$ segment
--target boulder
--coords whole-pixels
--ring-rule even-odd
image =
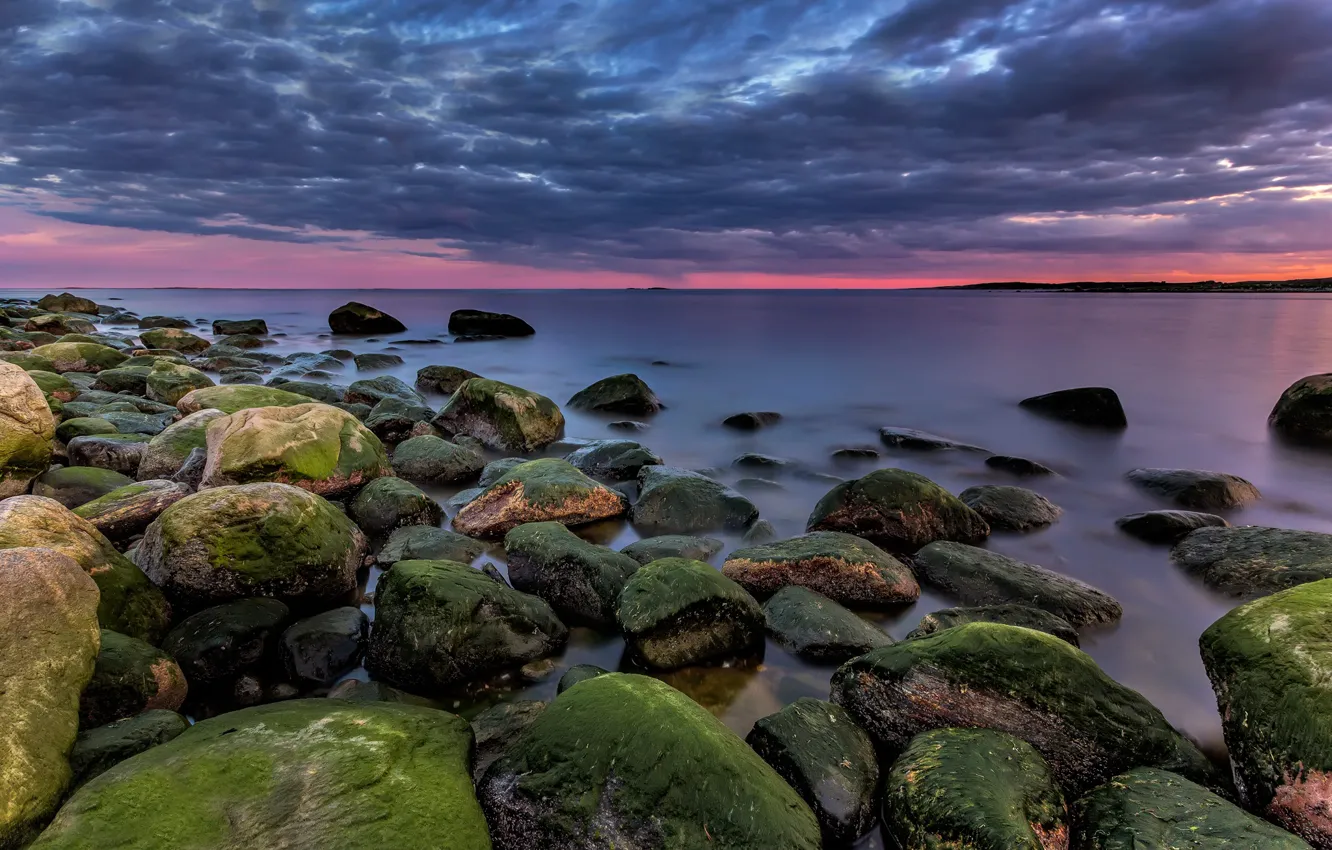
[[[406,326],[395,318],[372,307],[356,302],[350,302],[330,312],[327,323],[334,334],[356,334],[360,335],[397,333],[407,330]]]
[[[476,742],[476,756],[472,772],[474,781],[479,782],[487,770],[521,734],[546,709],[546,703],[535,700],[519,700],[514,702],[501,703],[484,710],[474,718],[471,724]]]
[[[221,410],[208,408],[190,414],[169,426],[150,440],[141,459],[136,477],[141,481],[168,478],[176,473],[194,449],[205,450],[207,426],[213,421],[228,415]]]
[[[1001,455],[993,455],[985,459],[986,466],[1022,477],[1053,476],[1057,474],[1053,469],[1036,461],[1020,457]]]
[[[412,405],[425,406],[425,398],[400,379],[389,375],[381,375],[376,377],[357,380],[350,384],[344,394],[343,401],[347,403],[364,403],[373,407],[385,399],[394,398]]]
[[[460,510],[453,520],[454,528],[466,535],[485,538],[497,538],[523,523],[553,521],[569,525],[578,525],[621,516],[627,511],[627,501],[623,495],[589,478],[565,461],[550,458],[526,462],[515,467]]]
[[[615,628],[617,603],[626,582],[640,566],[637,561],[613,550],[584,541],[558,522],[534,522],[516,526],[505,535],[504,544],[508,562],[508,579],[516,590],[535,595],[547,601],[562,620],[570,625],[585,625],[604,630]]]
[[[628,440],[596,440],[574,450],[564,458],[581,471],[593,477],[616,481],[634,480],[640,469],[645,466],[662,464],[661,458],[637,442]]]
[[[78,731],[79,694],[92,676],[100,639],[97,624],[98,590],[74,559],[48,549],[22,547],[0,551],[0,685],[0,802],[0,848],[23,848],[55,811],[72,777],[67,757]]]
[[[544,600],[514,590],[461,563],[446,561],[400,561],[381,577],[375,594],[376,608],[365,664],[374,677],[414,693],[429,694],[445,691],[468,682],[493,676],[556,653],[567,641],[568,631]]]
[[[82,334],[96,333],[96,327],[94,323],[86,319],[76,316],[61,314],[46,314],[33,317],[27,320],[23,327],[26,332],[40,332],[57,335]]]
[[[641,539],[624,547],[620,552],[644,565],[658,559],[675,557],[707,562],[725,547],[722,541],[715,538],[686,535],[661,535],[653,537]]]
[[[1171,559],[1211,588],[1234,596],[1252,598],[1302,584],[1332,577],[1332,534],[1256,526],[1206,527],[1190,532],[1170,552]]]
[[[111,410],[108,405],[103,407],[97,415],[112,424],[120,434],[140,434],[148,436],[154,436],[165,430],[175,417],[171,414],[152,414],[140,412],[133,412],[121,409]]]
[[[154,643],[165,633],[169,619],[170,609],[160,589],[86,520],[76,515],[54,500],[37,496],[16,496],[0,502],[0,550],[36,546],[48,548],[74,559],[93,579],[99,591],[98,621],[102,627]]]
[[[281,636],[280,647],[284,669],[292,681],[315,687],[331,685],[339,677],[359,665],[368,635],[369,620],[366,614],[358,608],[348,606],[333,609],[299,621],[288,627]]]
[[[35,383],[47,399],[54,399],[63,402],[71,401],[81,392],[68,379],[56,373],[37,370],[25,373]],[[0,361],[0,372],[4,371],[8,365]]]
[[[57,467],[37,478],[33,485],[33,495],[53,499],[68,508],[73,508],[98,498],[133,482],[130,478],[113,470],[94,467],[78,466],[74,467]]]
[[[277,388],[242,384],[200,388],[192,391],[178,399],[177,408],[181,413],[190,414],[206,409],[218,409],[227,415],[251,408],[286,407],[308,404],[311,400],[305,396],[287,392]]]
[[[407,481],[393,477],[385,477],[374,480],[361,489],[349,506],[348,514],[367,535],[376,536],[384,535],[399,527],[414,525],[437,526],[442,518],[441,508],[435,500]]]
[[[479,452],[432,435],[410,437],[395,447],[391,461],[393,470],[400,477],[408,480],[438,484],[451,484],[475,479],[485,466],[485,462]]]
[[[486,463],[481,471],[478,486],[484,489],[492,485],[514,468],[529,461],[525,457],[510,457],[499,459]]]
[[[56,435],[55,420],[40,387],[20,367],[0,361],[0,499],[26,492],[30,481],[48,469],[52,453],[52,442]]]
[[[915,556],[916,574],[921,581],[961,601],[964,605],[977,606],[1019,603],[1032,606],[1059,616],[1075,627],[1116,622],[1122,615],[1122,607],[1115,599],[1093,587],[1070,577],[987,550],[948,541],[939,541],[923,547]]]
[[[463,719],[435,709],[399,704],[312,699],[256,707],[200,722],[181,735],[103,773],[74,794],[36,845],[40,850],[71,850],[93,846],[140,848],[176,847],[343,848],[448,846],[449,850],[490,850],[486,823],[473,792],[469,770],[474,738]]]
[[[475,373],[459,367],[442,365],[431,365],[418,370],[416,377],[415,386],[418,391],[425,393],[433,393],[451,395],[464,382],[470,379],[482,377]]]
[[[330,404],[336,404],[341,403],[346,391],[345,389],[313,381],[297,380],[293,381],[283,381],[279,384],[270,384],[279,387],[281,391],[304,396],[310,400]]]
[[[97,530],[110,539],[121,540],[140,533],[168,507],[191,493],[189,487],[180,483],[160,479],[128,484],[74,508],[73,512],[93,525]]]
[[[385,443],[397,443],[411,437],[418,427],[431,427],[426,425],[435,414],[431,408],[407,402],[397,398],[389,397],[376,403],[369,414],[364,418],[365,426]]]
[[[913,552],[932,541],[945,540],[975,543],[985,540],[990,528],[983,518],[960,500],[929,479],[916,473],[898,469],[881,469],[855,480],[844,482],[834,487],[818,502],[808,521],[807,528],[811,531],[836,531],[857,535],[891,552]]]
[[[721,422],[724,426],[743,431],[753,431],[781,422],[782,416],[779,412],[764,411],[762,412],[743,412],[728,416]]]
[[[658,669],[673,669],[710,660],[761,653],[764,637],[764,614],[758,603],[740,586],[707,564],[680,558],[668,558],[656,561],[640,568],[629,577],[619,598],[617,616],[628,649],[647,666]]]
[[[1255,486],[1244,479],[1228,474],[1201,470],[1179,469],[1139,468],[1128,472],[1125,477],[1135,485],[1171,500],[1182,508],[1206,511],[1239,508],[1261,499],[1261,494]]]
[[[181,668],[169,654],[141,640],[104,629],[101,633],[100,646],[93,675],[83,691],[79,708],[81,728],[92,728],[154,709],[178,710],[184,701],[187,693],[187,684]]]
[[[987,729],[945,728],[919,733],[886,772],[883,815],[885,830],[901,848],[955,847],[970,850],[1064,850],[1068,845],[1067,806],[1045,760],[1031,745],[1008,734]]]
[[[531,325],[517,317],[509,314],[466,309],[453,311],[449,318],[448,333],[457,336],[520,337],[533,335],[535,332]]]
[[[484,543],[456,532],[430,526],[415,525],[394,530],[376,555],[380,568],[387,568],[401,560],[439,560],[454,561],[469,564],[482,554],[487,547]]]
[[[586,680],[557,697],[487,771],[477,788],[496,850],[532,850],[561,847],[614,848],[626,850],[703,850],[720,846],[737,850],[816,850],[822,846],[818,821],[798,794],[743,741],[683,693],[647,676],[610,674]]]
[[[1127,428],[1127,419],[1120,400],[1114,390],[1101,387],[1084,387],[1057,391],[1024,399],[1019,404],[1023,407],[1046,417],[1086,426],[1113,429]]]
[[[127,476],[135,476],[147,451],[150,436],[138,434],[113,434],[109,435],[78,436],[69,440],[65,451],[72,467],[95,467],[114,471]]]
[[[814,662],[841,662],[880,647],[891,645],[893,640],[880,629],[827,597],[803,587],[791,585],[783,588],[763,604],[767,632],[782,646],[799,657]]]
[[[812,532],[805,535],[732,552],[723,563],[722,572],[757,597],[766,597],[788,586],[805,587],[840,603],[861,607],[883,608],[915,601],[920,596],[920,588],[910,569],[897,559],[862,538],[839,532]]]
[[[146,364],[127,365],[123,364],[115,368],[104,369],[97,373],[92,386],[94,390],[116,393],[127,393],[143,396],[147,393],[147,377],[154,366]]]
[[[55,426],[54,435],[57,440],[67,443],[78,437],[100,435],[108,435],[117,433],[115,425],[106,420],[99,417],[83,416],[74,416],[63,421]]]
[[[72,789],[76,789],[107,770],[131,757],[174,738],[190,728],[190,722],[177,712],[165,710],[151,710],[107,725],[80,731],[69,757],[70,766],[73,773]]]
[[[921,637],[946,629],[974,622],[998,623],[1041,631],[1064,640],[1074,646],[1079,646],[1079,636],[1073,625],[1063,618],[1028,604],[1009,603],[1003,604],[943,609],[926,615],[921,620],[916,629],[907,635],[907,639]]]
[[[432,422],[445,433],[475,437],[491,449],[508,452],[527,452],[539,450],[561,438],[564,428],[564,416],[556,404],[546,397],[512,385],[482,378],[473,378],[460,385]]]
[[[739,531],[754,523],[758,516],[758,509],[750,500],[725,485],[701,474],[683,469],[656,465],[643,467],[638,474],[640,493],[631,513],[631,520],[637,529],[649,535],[690,534],[722,530]]]
[[[755,752],[800,794],[817,817],[827,844],[849,845],[874,825],[879,772],[873,741],[840,706],[808,698],[799,698],[776,713],[758,720],[746,739]]]
[[[907,450],[926,451],[956,450],[982,452],[987,450],[977,446],[960,442],[949,438],[914,429],[897,427],[883,427],[879,432],[881,442],[888,448]]]
[[[171,505],[149,526],[138,549],[137,561],[147,574],[173,598],[192,608],[252,596],[269,596],[292,602],[335,602],[353,590],[367,548],[365,538],[350,520],[322,497],[281,483],[261,483],[205,489]]]
[[[1057,521],[1063,512],[1061,508],[1043,496],[1026,488],[1004,485],[980,485],[967,488],[960,493],[958,498],[983,518],[993,530],[1023,532],[1047,526]]]
[[[568,406],[574,409],[634,415],[646,415],[658,412],[663,406],[659,398],[637,375],[627,373],[602,379],[581,390],[569,399]]]
[[[1058,638],[1034,630],[999,624],[975,622],[871,651],[844,664],[832,678],[832,700],[845,708],[874,737],[884,753],[900,753],[917,733],[943,727],[983,727],[1002,731],[1028,742],[1047,760],[1061,788],[1076,796],[1133,766],[1159,766],[1202,781],[1215,780],[1211,766],[1194,745],[1182,737],[1144,697],[1109,678],[1089,656]]]
[[[255,319],[229,320],[214,320],[212,324],[212,331],[214,336],[229,336],[237,334],[264,336],[268,334],[268,327],[265,320],[261,318]]]
[[[204,609],[186,618],[174,627],[164,640],[162,646],[177,662],[195,691],[226,689],[240,676],[272,658],[279,630],[289,620],[289,608],[275,599],[243,599]]]
[[[401,365],[405,362],[400,355],[386,353],[365,353],[354,355],[353,360],[354,364],[358,370],[364,370],[383,369]]]
[[[202,352],[210,348],[212,344],[208,340],[178,328],[153,328],[141,332],[140,337],[146,348],[176,351],[189,354]]]
[[[149,399],[171,405],[176,405],[183,396],[196,389],[214,386],[214,382],[202,372],[192,367],[165,361],[161,361],[154,365],[146,377],[146,394]]]
[[[334,497],[354,491],[376,478],[392,474],[387,454],[380,440],[351,414],[328,405],[311,403],[293,406],[246,409],[209,423],[206,435],[207,462],[201,487],[205,488],[268,481],[290,484],[320,495]]]
[[[1269,426],[1283,435],[1294,439],[1315,443],[1324,443],[1332,441],[1332,374],[1318,374],[1303,378],[1286,389],[1279,398],[1268,419]]]
[[[1227,527],[1231,524],[1222,517],[1212,514],[1188,511],[1168,510],[1159,510],[1125,515],[1116,520],[1116,526],[1128,534],[1150,543],[1171,544],[1177,543],[1191,532],[1199,528],[1210,527]]]
[[[48,294],[38,300],[37,306],[43,310],[51,312],[71,312],[89,315],[97,315],[99,311],[98,305],[91,299],[66,292],[58,295]]]

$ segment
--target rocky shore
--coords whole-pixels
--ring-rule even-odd
[[[0,718],[0,848],[423,848],[521,850],[771,850],[848,847],[872,833],[903,850],[1332,849],[1332,636],[1332,534],[1231,524],[1229,517],[1263,497],[1251,482],[1217,470],[1125,469],[1143,510],[1104,524],[1160,548],[1186,577],[1232,598],[1236,607],[1200,635],[1201,656],[1216,693],[1229,762],[1205,754],[1141,694],[1116,681],[1079,647],[1081,635],[1121,620],[1121,602],[1081,580],[983,548],[992,533],[1026,534],[1059,522],[1065,510],[1035,489],[1054,469],[912,429],[883,426],[878,441],[894,451],[948,452],[1032,486],[980,484],[955,494],[922,475],[884,465],[848,481],[829,477],[801,535],[779,538],[750,495],[791,469],[785,460],[751,452],[734,461],[748,476],[733,487],[708,471],[677,466],[636,439],[566,434],[565,409],[632,418],[607,424],[632,436],[673,400],[633,374],[599,375],[564,402],[446,363],[421,368],[414,383],[371,371],[402,363],[375,336],[411,332],[410,322],[353,301],[328,315],[329,347],[277,355],[268,319],[143,316],[67,293],[34,300],[0,299]],[[742,738],[672,682],[697,670],[760,664],[768,645],[837,670],[826,699],[787,699]],[[1276,401],[1269,425],[1282,439],[1332,446],[1332,375],[1300,380]],[[1132,427],[1113,389],[1083,386],[1012,402],[1063,427],[1111,431]],[[451,344],[531,337],[542,330],[515,315],[461,309],[447,323]],[[453,712],[462,696],[503,692],[505,682],[559,679],[553,701],[501,701],[467,720]],[[926,590],[959,607],[923,611],[918,629],[898,642],[861,614],[916,605]],[[560,660],[575,633],[624,642],[618,671]],[[717,426],[750,431],[778,425],[779,413],[739,412]],[[642,538],[616,551],[589,529],[627,523]],[[879,450],[861,445],[838,456],[874,462]],[[427,489],[463,488],[441,504]]]

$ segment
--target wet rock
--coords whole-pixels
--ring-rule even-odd
[[[410,438],[399,444],[393,453],[392,466],[397,475],[408,480],[438,484],[456,483],[473,479],[480,473],[485,464],[481,454],[435,436],[425,435]]]
[[[171,350],[186,353],[196,353],[204,351],[212,345],[209,341],[183,330],[172,328],[155,328],[142,331],[140,337],[147,348]]]
[[[1332,577],[1332,534],[1256,526],[1238,527],[1204,527],[1191,532],[1172,549],[1170,559],[1215,590],[1241,597],[1256,597],[1298,585]]]
[[[641,564],[645,564],[664,558],[682,558],[706,562],[722,550],[724,543],[716,538],[681,535],[663,535],[639,540],[624,547],[621,552]]]
[[[150,365],[122,365],[115,368],[105,369],[96,374],[96,378],[92,386],[95,390],[116,393],[129,393],[144,396],[147,391],[147,377],[154,367]]]
[[[191,727],[189,722],[181,715],[173,711],[159,709],[149,711],[102,726],[81,731],[76,740],[69,759],[73,777],[71,788],[76,789],[92,779],[133,756],[173,739]]]
[[[34,350],[6,351],[0,351],[0,362],[4,362],[27,371],[43,371],[53,373],[59,373],[54,364],[48,357],[35,355]]]
[[[223,336],[211,347],[214,349],[224,346],[246,350],[258,349],[267,344],[267,341],[262,339],[257,336],[248,334],[235,334]]]
[[[114,425],[104,419],[93,417],[76,416],[62,422],[55,426],[54,434],[55,438],[63,442],[67,443],[78,437],[87,436],[113,434],[117,433]],[[45,470],[46,463],[42,466]]]
[[[284,669],[291,679],[309,686],[319,687],[332,684],[338,677],[358,666],[368,636],[369,620],[366,614],[357,607],[339,607],[299,621],[288,627],[281,636],[280,647]]]
[[[445,560],[469,564],[482,554],[486,548],[484,543],[456,532],[435,527],[418,525],[395,529],[377,555],[377,562],[383,568],[402,560]]]
[[[589,478],[565,461],[549,458],[526,462],[515,467],[460,510],[453,520],[454,527],[461,533],[481,538],[497,538],[523,523],[553,521],[571,526],[625,515],[628,502],[623,495]]]
[[[90,523],[99,531],[112,540],[121,540],[141,532],[168,507],[188,495],[191,491],[187,485],[166,480],[150,480],[128,484],[76,507],[73,512]]]
[[[627,581],[618,601],[618,620],[628,648],[647,666],[658,669],[672,669],[715,659],[760,653],[763,648],[764,612],[748,592],[706,563],[679,558],[657,560],[638,569]]]
[[[886,607],[914,601],[919,597],[920,589],[910,569],[891,555],[859,537],[837,532],[813,532],[808,534],[755,547],[737,550],[726,558],[721,572],[755,595],[763,598],[791,585],[805,587],[843,604],[864,607]]]
[[[407,330],[406,326],[395,318],[372,307],[356,302],[350,302],[331,312],[327,321],[333,334],[390,334]]]
[[[498,451],[526,452],[535,451],[556,441],[563,435],[564,417],[557,405],[548,398],[521,388],[488,379],[476,378],[463,382],[432,422],[445,433],[475,437],[488,447]]]
[[[720,483],[696,472],[678,468],[662,466],[644,466],[638,473],[639,498],[632,510],[631,519],[636,528],[649,535],[690,534],[721,530],[737,531],[746,528],[758,518],[758,510],[749,499]]]
[[[884,427],[879,430],[881,442],[887,447],[896,449],[924,451],[955,450],[984,452],[982,448],[916,429],[893,427]]]
[[[81,392],[70,381],[59,374],[37,370],[25,373],[35,383],[48,400],[55,399],[61,402],[71,401]],[[7,364],[0,363],[0,372],[4,371]]]
[[[645,676],[609,674],[585,682],[559,696],[489,769],[477,788],[496,850],[522,850],[565,846],[626,848],[630,850],[724,847],[740,850],[817,850],[821,845],[819,825],[799,795],[733,732],[688,697],[668,685]],[[582,743],[575,751],[568,748],[571,739]]]
[[[426,392],[450,395],[464,382],[473,378],[481,378],[478,374],[459,367],[442,365],[431,365],[418,370],[415,383],[416,389],[422,392]]]
[[[1204,511],[1212,511],[1242,507],[1261,498],[1261,494],[1256,487],[1244,479],[1232,475],[1202,470],[1137,468],[1128,472],[1125,477],[1132,483],[1144,489],[1172,500],[1181,507]]]
[[[364,403],[373,406],[388,398],[394,398],[418,406],[425,406],[425,398],[401,380],[390,375],[381,375],[376,377],[354,381],[347,388],[343,400],[348,403]]]
[[[650,426],[646,423],[630,420],[621,420],[607,423],[608,428],[619,431],[632,432],[641,432],[649,430]]]
[[[119,411],[111,411],[104,407],[98,416],[114,425],[118,433],[125,434],[141,434],[149,436],[154,436],[164,431],[175,417],[171,414],[160,414],[156,415],[139,412]]]
[[[1316,443],[1332,442],[1332,374],[1318,374],[1302,378],[1284,391],[1270,414],[1268,421],[1269,426],[1283,435],[1298,440]]]
[[[613,630],[616,625],[617,602],[627,580],[640,566],[636,560],[605,547],[594,545],[579,538],[558,522],[534,522],[516,526],[505,535],[504,544],[508,560],[508,578],[514,589],[543,598],[564,622],[573,625],[585,625],[604,630]]]
[[[512,669],[556,653],[567,641],[568,631],[544,600],[515,591],[458,562],[417,560],[399,562],[381,577],[376,591],[376,616],[371,632],[365,667],[377,678],[416,693],[434,693]]]
[[[405,362],[401,356],[393,354],[379,353],[367,353],[354,356],[353,360],[357,370],[368,370],[389,368],[400,365]]]
[[[749,546],[755,546],[770,542],[777,537],[775,528],[767,519],[758,519],[747,528],[741,539],[742,544]]]
[[[397,443],[411,437],[418,426],[429,422],[435,412],[430,408],[390,397],[378,402],[364,420],[366,427],[384,442]]]
[[[127,355],[113,348],[95,343],[73,342],[56,342],[34,348],[31,353],[32,357],[42,358],[50,364],[46,370],[63,374],[68,372],[87,373],[97,373],[105,369],[112,369],[127,360]]]
[[[765,471],[771,473],[789,466],[789,462],[783,459],[755,452],[747,452],[740,455],[733,460],[731,465],[736,468],[743,469]]]
[[[723,420],[722,425],[738,430],[751,431],[781,422],[782,415],[776,412],[766,411],[764,412],[746,412],[730,415]]]
[[[513,702],[498,704],[478,714],[471,723],[476,742],[476,756],[472,773],[474,781],[479,782],[491,764],[503,754],[546,708],[546,703],[535,700],[521,700]]]
[[[74,559],[48,549],[16,548],[0,551],[0,695],[0,766],[0,801],[0,847],[24,847],[57,808],[72,776],[67,756],[77,734],[79,694],[92,675],[99,644],[97,622],[98,590]]]
[[[367,547],[364,536],[346,516],[321,497],[285,484],[260,483],[205,489],[170,506],[148,528],[138,549],[137,561],[147,575],[171,597],[191,608],[251,596],[270,596],[289,601],[336,601],[352,590]]]
[[[115,435],[76,436],[68,441],[66,451],[70,464],[77,467],[94,467],[113,471],[130,477],[136,474],[146,453],[150,438],[146,435]]]
[[[182,397],[196,389],[214,386],[214,382],[202,372],[192,367],[166,362],[158,362],[146,376],[146,394],[149,399],[171,405],[177,404]]]
[[[1130,535],[1151,543],[1176,543],[1195,529],[1207,527],[1227,527],[1231,524],[1222,517],[1212,514],[1187,511],[1160,510],[1126,515],[1116,520],[1116,526]]]
[[[411,483],[395,477],[385,477],[374,480],[361,489],[349,507],[349,515],[366,534],[374,536],[384,535],[399,527],[414,525],[437,526],[442,518],[441,508],[433,499]]]
[[[819,501],[809,519],[807,528],[812,531],[836,531],[855,534],[891,552],[912,552],[935,540],[953,540],[970,543],[980,542],[989,535],[989,527],[983,518],[960,500],[932,481],[916,473],[898,469],[881,469],[860,478],[837,485]]]
[[[0,361],[0,499],[26,492],[32,479],[43,473],[49,465],[52,453],[52,442],[56,435],[56,423],[41,389],[20,367]]]
[[[255,319],[231,320],[214,320],[212,324],[212,331],[215,336],[229,336],[239,334],[262,336],[267,335],[269,331],[265,320],[261,318]]]
[[[1008,733],[1031,744],[1047,761],[1060,786],[1076,796],[1133,766],[1158,766],[1206,782],[1215,778],[1206,757],[1169,725],[1162,714],[1142,696],[1109,678],[1088,656],[1060,639],[1037,631],[992,623],[970,623],[873,651],[845,663],[832,678],[832,700],[845,707],[887,753],[901,752],[916,733],[944,727],[985,727]]]
[[[570,667],[563,675],[557,684],[557,696],[583,681],[611,672],[595,665],[581,664]]]
[[[46,314],[33,317],[27,320],[23,327],[26,332],[42,332],[59,336],[73,334],[90,334],[96,332],[96,327],[94,323],[88,320],[77,316],[60,314]]]
[[[133,479],[112,470],[93,467],[64,467],[51,470],[36,479],[33,485],[33,495],[53,499],[68,508],[76,507],[98,498],[126,485],[133,483]]]
[[[331,405],[341,402],[346,392],[345,388],[340,388],[323,383],[303,380],[284,381],[279,384],[272,384],[279,387],[283,392],[292,393],[306,397],[307,399]]]
[[[97,315],[99,311],[98,306],[93,300],[66,292],[58,295],[48,294],[38,300],[37,305],[40,309],[50,312],[72,312],[90,315]]]
[[[519,318],[509,314],[465,309],[455,311],[450,315],[448,330],[451,335],[460,336],[517,337],[529,336],[535,333],[531,325]]]
[[[206,431],[209,423],[226,415],[223,411],[215,409],[204,409],[193,413],[170,425],[150,440],[141,459],[137,474],[139,481],[168,478],[177,472],[195,449],[203,450],[206,445]]]
[[[1041,631],[1059,638],[1075,646],[1079,646],[1079,637],[1075,628],[1064,618],[1027,604],[1009,603],[1003,604],[943,609],[926,615],[921,620],[916,629],[907,635],[907,639],[921,637],[949,628],[975,622],[998,623]]]
[[[755,752],[798,792],[815,813],[826,841],[835,844],[849,844],[874,826],[879,770],[872,740],[840,707],[814,699],[801,698],[774,714],[758,720],[746,739]]]
[[[478,484],[484,488],[492,485],[514,468],[529,461],[527,458],[517,457],[509,457],[487,462],[481,472]]]
[[[478,487],[461,490],[443,503],[444,510],[455,515],[484,492],[486,488]]]
[[[190,414],[206,409],[216,409],[230,415],[250,408],[287,407],[311,403],[310,399],[304,396],[287,392],[277,388],[248,385],[225,385],[194,390],[179,399],[176,406],[181,413]]]
[[[1081,425],[1111,429],[1121,429],[1127,427],[1127,419],[1120,401],[1114,390],[1101,387],[1084,387],[1057,391],[1024,399],[1019,404],[1023,407],[1044,416]]]
[[[275,599],[250,598],[238,600],[204,609],[186,618],[174,627],[163,641],[162,649],[174,658],[194,691],[203,689],[226,690],[242,675],[273,658],[279,631],[291,616],[286,605]]]
[[[658,412],[663,406],[660,400],[644,381],[636,375],[628,373],[602,379],[581,390],[569,399],[568,406],[574,409],[633,415],[646,415]]]
[[[980,485],[966,488],[958,496],[960,500],[979,514],[990,526],[992,530],[1015,531],[1027,531],[1047,526],[1057,521],[1063,512],[1061,508],[1040,494],[1025,488],[1003,485]]]
[[[779,644],[801,658],[816,662],[840,662],[880,647],[891,645],[893,640],[880,629],[823,595],[799,586],[787,586],[771,597],[763,606],[767,630]]]
[[[566,456],[566,460],[581,471],[590,476],[615,481],[633,480],[644,466],[661,465],[662,459],[640,443],[628,440],[597,440],[575,450]]]
[[[80,702],[80,724],[84,729],[99,726],[153,709],[178,710],[187,695],[186,679],[176,661],[167,653],[143,641],[108,630],[101,630],[100,646],[93,675],[83,690]]]
[[[1002,732],[985,729],[935,729],[916,736],[885,775],[884,820],[885,830],[900,847],[950,846],[972,850],[1060,850],[1068,846],[1067,806],[1045,760],[1030,744]]]

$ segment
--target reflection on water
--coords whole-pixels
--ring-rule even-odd
[[[1066,509],[1060,523],[1030,535],[995,534],[988,547],[1089,581],[1121,600],[1125,619],[1115,627],[1083,632],[1083,647],[1115,678],[1141,691],[1186,732],[1214,747],[1220,743],[1219,719],[1197,651],[1198,634],[1233,604],[1183,575],[1169,562],[1166,550],[1118,534],[1115,517],[1165,505],[1126,484],[1122,473],[1136,466],[1200,467],[1242,475],[1261,487],[1266,499],[1230,520],[1332,532],[1332,455],[1275,442],[1264,422],[1279,393],[1294,380],[1332,367],[1332,299],[1311,295],[1102,295],[967,293],[409,292],[100,292],[139,312],[205,318],[264,317],[281,337],[276,352],[332,348],[323,319],[331,309],[355,297],[401,317],[411,328],[401,339],[444,337],[449,312],[464,306],[518,313],[538,329],[530,339],[428,346],[338,340],[359,352],[393,350],[407,362],[386,372],[408,379],[424,364],[450,364],[527,387],[561,402],[591,381],[626,370],[639,373],[668,405],[638,438],[675,466],[717,470],[730,483],[753,474],[730,468],[735,457],[750,450],[793,460],[790,472],[762,473],[780,486],[752,491],[751,497],[782,535],[800,533],[811,508],[830,486],[828,476],[853,477],[883,466],[901,466],[929,476],[955,492],[972,484],[1013,482],[970,452],[902,453],[856,461],[830,459],[837,447],[876,445],[879,426],[916,427],[1048,464],[1062,475],[1026,483]],[[755,719],[802,695],[826,698],[831,669],[800,663],[770,642],[761,664],[677,671],[661,677],[695,697],[743,736]],[[1033,417],[1014,404],[1023,396],[1075,385],[1110,385],[1120,392],[1131,424],[1121,435],[1092,432]],[[477,696],[480,703],[511,696],[549,699],[564,668],[577,663],[619,668],[624,643],[577,628],[555,670]],[[902,638],[925,613],[953,602],[927,593],[911,609],[875,617],[891,635]],[[782,423],[749,434],[721,428],[722,417],[741,410],[779,410]],[[606,427],[613,418],[566,411],[570,438],[623,436]],[[618,549],[638,536],[624,523],[602,523],[581,533]],[[503,566],[503,551],[496,546],[485,557]]]

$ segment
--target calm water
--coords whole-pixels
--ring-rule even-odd
[[[172,291],[89,292],[141,313],[202,319],[264,317],[279,339],[276,352],[333,348],[324,320],[332,308],[356,298],[403,319],[410,331],[377,342],[339,340],[336,345],[362,351],[394,350],[408,361],[390,372],[411,382],[418,367],[448,363],[535,390],[563,403],[580,387],[611,374],[633,370],[646,380],[668,406],[638,438],[674,466],[724,469],[742,452],[757,451],[794,460],[807,470],[851,478],[885,465],[917,470],[955,492],[977,483],[1021,483],[983,466],[983,455],[959,452],[886,454],[874,462],[834,463],[829,454],[840,446],[877,445],[877,428],[887,425],[918,428],[1048,463],[1063,477],[1026,483],[1065,508],[1063,520],[1043,532],[992,535],[989,548],[1086,580],[1119,598],[1126,613],[1117,627],[1083,631],[1083,646],[1110,675],[1145,694],[1179,727],[1215,750],[1221,747],[1220,723],[1196,645],[1201,631],[1233,605],[1184,575],[1168,561],[1168,548],[1145,545],[1116,532],[1113,520],[1125,513],[1169,506],[1125,483],[1123,473],[1136,466],[1198,467],[1238,474],[1258,484],[1266,498],[1230,521],[1332,532],[1332,456],[1286,446],[1268,435],[1265,418],[1283,388],[1304,375],[1332,370],[1332,298],[1300,295],[1082,295],[975,293],[353,292]],[[799,696],[826,697],[831,668],[807,666],[770,644],[763,664],[747,669],[692,669],[663,677],[710,707],[743,736],[754,721]],[[1123,434],[1094,433],[1034,417],[1015,406],[1021,397],[1079,384],[1116,387],[1131,423]],[[403,339],[445,339],[448,313],[463,307],[515,312],[537,327],[533,338],[482,343],[401,345]],[[831,487],[827,481],[783,475],[783,490],[748,494],[783,536],[801,533],[812,505]],[[619,664],[622,641],[577,629],[559,667],[577,663]],[[786,420],[758,433],[742,434],[720,427],[722,417],[741,410],[780,410]],[[888,633],[901,638],[928,612],[952,603],[927,592],[913,608],[879,619]],[[625,436],[605,427],[611,419],[566,412],[569,438]],[[587,528],[587,537],[619,548],[638,537],[625,523]],[[541,682],[514,688],[522,697],[551,698],[559,670]],[[488,556],[502,565],[502,549]]]

